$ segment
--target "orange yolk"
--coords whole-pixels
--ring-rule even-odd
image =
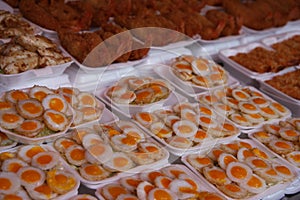
[[[252,157],[255,155],[250,151],[248,150],[245,150],[243,151],[243,155],[245,158]]]
[[[45,195],[50,196],[52,192],[51,188],[47,185],[45,184],[43,184],[35,188],[34,189],[34,190],[40,193]]]
[[[209,109],[205,107],[200,107],[200,112],[208,115],[212,115],[212,111]]]
[[[11,163],[8,168],[8,171],[11,172],[17,173],[18,170],[23,167],[22,165],[16,162],[17,163]]]
[[[73,141],[69,140],[63,140],[61,143],[62,146],[64,146],[62,147],[66,149],[71,146],[75,144],[77,144]]]
[[[202,60],[197,59],[196,61],[195,59],[195,64],[197,68],[201,71],[208,70],[208,66],[206,62]]]
[[[285,110],[285,109],[281,104],[277,103],[273,102],[275,103],[272,103],[272,104],[275,108],[281,112],[284,112]]]
[[[75,94],[74,90],[71,88],[62,88],[62,92],[67,94],[71,95]]]
[[[247,175],[248,174],[246,169],[240,166],[235,166],[231,168],[231,174],[235,177],[239,179],[242,179],[246,177]]]
[[[5,178],[0,178],[0,186],[1,190],[9,190],[12,185],[11,181],[9,179]]]
[[[255,119],[260,119],[262,116],[260,114],[256,113],[254,114],[249,114],[250,116],[251,117]]]
[[[65,118],[60,114],[56,114],[51,112],[48,112],[47,114],[51,119],[51,120],[57,124],[61,124],[61,123],[65,122]]]
[[[28,99],[28,95],[24,92],[19,90],[17,90],[13,92],[12,91],[11,95],[14,100],[21,100]]]
[[[15,155],[13,153],[9,152],[2,152],[4,153],[0,153],[0,160],[2,160],[2,161],[7,159],[15,157]]]
[[[223,151],[219,149],[215,149],[217,150],[213,150],[213,154],[218,160],[218,156],[219,157],[222,152],[223,154]]]
[[[241,141],[239,142],[240,146],[250,149],[253,147],[249,144],[249,143]]]
[[[288,143],[281,141],[279,141],[275,143],[275,147],[276,146],[280,148],[287,149],[291,148],[291,147]]]
[[[192,70],[191,66],[188,64],[183,64],[179,63],[181,64],[176,64],[176,68],[180,69],[184,69],[183,70],[185,69],[188,70]]]
[[[85,150],[81,149],[73,149],[71,153],[70,152],[70,157],[74,160],[79,161],[84,159],[85,157]]]
[[[257,92],[253,91],[252,92],[252,96],[256,96],[263,97],[263,95]]]
[[[225,188],[230,191],[233,192],[239,192],[240,190],[240,189],[237,185],[233,184],[229,184],[225,185]]]
[[[236,105],[238,105],[239,101],[235,99],[231,98],[226,99],[233,104]]]
[[[34,93],[34,97],[40,101],[42,101],[47,95],[48,94],[42,91],[37,91],[39,92]]]
[[[178,129],[180,133],[184,134],[188,134],[192,132],[193,130],[190,126],[186,125],[182,125],[178,126]]]
[[[255,135],[256,137],[265,138],[269,138],[270,137],[268,133],[264,131],[258,131],[260,132],[256,132]]]
[[[243,122],[247,122],[247,119],[244,117],[240,115],[237,115],[236,118],[237,120]]]
[[[16,115],[17,114],[4,113],[2,117],[3,121],[10,123],[13,123],[18,121],[19,119],[20,121],[20,116]]]
[[[148,174],[148,178],[151,179],[149,180],[153,182],[158,176],[163,176],[163,174],[159,172],[151,172]]]
[[[223,126],[223,128],[229,131],[234,131],[235,129],[236,128],[232,125],[227,123],[224,123]]]
[[[215,194],[208,194],[202,199],[205,200],[222,200],[224,199],[220,197]]]
[[[160,182],[162,184],[164,188],[168,188],[170,183],[173,182],[167,178],[162,178]]]
[[[24,103],[22,107],[23,107],[23,109],[32,114],[33,114],[41,112],[42,108],[42,107],[31,102],[26,102],[28,103]]]
[[[295,136],[298,136],[297,132],[294,130],[286,130],[285,132],[287,136],[293,136],[291,137]]]
[[[105,147],[102,145],[98,145],[96,144],[88,147],[88,150],[92,155],[97,156],[102,155],[105,151]]]
[[[154,186],[150,185],[146,185],[144,188],[145,193],[148,194],[153,188],[154,190]]]
[[[221,74],[212,74],[211,73],[210,78],[212,81],[217,81],[221,79],[222,79],[222,78]]]
[[[94,115],[98,112],[97,111],[94,107],[84,107],[80,109],[84,116],[87,116]]]
[[[125,189],[121,187],[110,187],[108,190],[110,195],[114,198],[112,199],[116,199],[119,195],[123,194],[126,194],[127,193]]]
[[[81,101],[84,105],[88,105],[93,106],[95,104],[95,100],[92,96],[86,95],[84,96],[80,99]]]
[[[157,85],[151,85],[151,87],[150,87],[154,92],[156,94],[162,94],[162,90],[161,86]]]
[[[236,94],[236,95],[243,99],[246,99],[248,97],[242,92],[238,91],[234,93]]]
[[[224,158],[224,163],[227,165],[232,162],[238,161],[233,157],[231,156],[227,156],[225,157]]]
[[[268,157],[266,153],[262,151],[257,148],[253,148],[252,151],[255,155],[261,158],[268,159]]]
[[[139,115],[141,118],[142,119],[144,120],[142,121],[151,122],[153,121],[151,114],[146,112],[141,112],[143,113],[139,113]]]
[[[205,131],[199,130],[198,130],[195,135],[195,138],[201,139],[205,139],[207,137],[207,133]]]
[[[136,187],[142,182],[141,180],[133,179],[127,179],[126,182],[130,185]]]
[[[161,129],[163,128],[156,130],[154,130],[156,135],[158,135],[160,137],[164,137],[164,135],[166,135],[170,133],[170,131],[165,129]]]
[[[299,162],[300,162],[300,154],[295,154],[297,155],[291,155],[291,157],[294,161]]]
[[[196,161],[202,165],[207,165],[212,163],[210,159],[206,157],[200,158],[202,157],[198,157],[197,156]]]
[[[3,199],[4,200],[23,200],[23,198],[19,196],[12,194],[8,194],[4,196]]]
[[[247,185],[252,186],[250,187],[258,188],[262,187],[263,184],[262,183],[257,177],[253,176],[247,181]]]
[[[200,117],[200,121],[205,122],[203,123],[210,124],[211,123],[211,119],[207,117]]]
[[[127,145],[132,146],[137,144],[137,140],[135,138],[128,135],[127,137],[123,138],[122,137],[122,141],[121,139],[122,143]]]
[[[26,170],[28,171],[24,171],[21,175],[21,179],[27,182],[32,183],[39,181],[41,178],[41,176],[37,171],[33,170]]]
[[[12,108],[12,104],[8,102],[0,102],[0,110],[3,110]]]
[[[268,107],[265,107],[260,109],[266,113],[273,115],[275,115],[275,113],[272,109]]]
[[[219,108],[226,111],[230,111],[231,110],[230,106],[223,104],[218,105]]]
[[[163,190],[158,190],[154,192],[154,199],[157,200],[172,200],[172,196],[167,192]]]
[[[252,162],[254,166],[255,165],[257,167],[263,168],[267,168],[268,167],[267,163],[262,160],[258,159],[254,159]]]
[[[37,160],[37,162],[43,165],[50,163],[52,160],[53,159],[52,156],[48,155],[42,155],[44,156],[39,156]]]
[[[275,169],[279,172],[287,175],[291,175],[292,173],[291,172],[287,167],[283,166],[276,166]]]
[[[259,98],[255,98],[254,97],[253,102],[257,104],[262,104],[266,103],[266,100],[263,98],[257,97]]]
[[[138,92],[136,95],[136,99],[139,100],[143,100],[147,98],[151,97],[151,96],[153,93],[148,90],[143,90],[145,91]]]
[[[280,130],[280,126],[272,125],[270,125],[270,128],[278,132]]]
[[[219,102],[218,101],[218,99],[214,96],[212,96],[208,95],[204,97],[208,102],[213,103]]]
[[[233,150],[237,151],[238,149],[239,151],[239,147],[237,143],[228,143],[230,144],[226,144],[226,146]]]
[[[277,175],[277,172],[273,169],[268,169],[270,170],[267,170],[264,172],[270,175],[274,175],[273,176]]]
[[[38,126],[36,122],[34,121],[26,121],[21,124],[21,128],[26,131],[27,129],[28,131],[37,129]]]
[[[210,170],[209,173],[210,177],[214,179],[215,180],[221,181],[225,181],[226,177],[226,175],[223,171],[217,170]]]
[[[188,144],[189,142],[190,141],[186,138],[182,137],[177,137],[172,140],[173,142],[184,143]]]
[[[86,166],[84,169],[87,174],[95,176],[102,175],[103,173],[103,171],[96,165],[88,165],[90,166]]]
[[[110,137],[114,137],[112,136],[117,135],[121,134],[119,131],[112,128],[107,131],[107,132],[109,136]]]
[[[159,150],[157,147],[153,146],[149,146],[145,147],[146,151],[149,152],[158,152]]]
[[[49,103],[49,107],[54,110],[59,111],[61,111],[64,107],[65,106],[63,102],[62,103],[61,99],[57,98],[52,98]]]
[[[38,146],[36,146],[31,148],[26,152],[26,156],[30,158],[31,158],[35,155],[41,152],[44,152],[45,151],[42,147]]]
[[[118,158],[114,158],[113,161],[113,165],[117,167],[124,167],[129,163],[127,159],[123,157],[116,157]]]

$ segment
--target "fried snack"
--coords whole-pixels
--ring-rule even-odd
[[[280,91],[295,99],[300,100],[300,78],[299,80],[300,74],[300,70],[295,70],[297,71],[290,72],[283,75],[279,75],[274,77],[271,79],[266,81],[266,83],[270,85]]]
[[[20,0],[4,0],[4,2],[5,2],[9,5],[14,8],[18,8]]]
[[[90,26],[92,18],[92,8],[87,4],[83,2],[79,1],[74,1],[65,3],[65,1],[63,0],[50,1],[46,0],[37,1],[33,0],[21,0],[19,4],[19,8],[21,13],[24,17],[37,24],[44,28],[52,30],[57,31],[61,28],[67,28],[71,30],[78,31],[88,29]]]
[[[207,5],[214,6],[221,6],[223,1],[224,0],[204,0],[204,1]]]

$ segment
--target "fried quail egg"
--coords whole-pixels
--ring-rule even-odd
[[[171,108],[175,111],[173,112],[179,113],[183,112],[181,111],[186,109],[193,110],[194,110],[195,106],[195,105],[189,102],[182,102],[177,104],[176,104]],[[171,113],[165,113],[168,115],[172,114],[172,111],[169,112]],[[163,118],[163,116],[160,117]],[[163,109],[162,112],[164,111]]]
[[[66,149],[65,154],[67,161],[71,164],[77,166],[79,166],[85,163],[86,162],[85,153],[85,149],[79,145],[73,145]]]
[[[283,139],[294,142],[297,141],[298,141],[300,133],[298,131],[291,129],[283,129],[279,131],[279,134]]]
[[[295,176],[292,170],[288,167],[284,165],[279,164],[275,164],[272,166],[273,168],[278,174],[284,178],[284,180],[288,180],[294,177]]]
[[[217,147],[213,148],[209,151],[208,156],[208,157],[212,159],[212,160],[217,162],[218,158],[220,155],[221,154],[224,152],[226,152],[220,148],[215,148]]]
[[[253,169],[254,171],[267,169],[271,167],[270,162],[269,164],[266,160],[256,157],[248,157],[247,159],[246,157],[245,163]]]
[[[86,149],[91,146],[99,143],[103,143],[103,141],[101,137],[100,136],[100,135],[93,133],[86,133],[82,138],[81,142],[84,148],[86,148]]]
[[[137,104],[145,104],[152,103],[154,101],[155,97],[155,92],[152,88],[148,87],[150,88],[146,88],[135,91],[136,98],[135,98],[134,102]]]
[[[32,119],[33,120],[24,120],[22,124],[21,124],[16,128],[14,130],[15,132],[21,134],[19,135],[23,135],[27,137],[34,137],[40,133],[44,128],[44,124],[41,121]]]
[[[252,157],[254,157],[255,156],[253,152],[249,149],[244,147],[243,147],[239,149],[237,155],[237,157],[240,162],[244,162],[247,158]]]
[[[141,78],[133,78],[128,80],[128,85],[130,89],[130,90],[134,90],[139,89],[145,87],[146,87],[149,82],[149,80]]]
[[[198,129],[195,135],[193,136],[195,137],[192,137],[193,142],[198,143],[205,142],[207,140],[211,139],[211,137],[209,133],[201,129]]]
[[[210,108],[206,106],[201,105],[200,104],[198,108],[200,115],[205,115],[209,116],[214,117],[216,116],[215,112]]]
[[[199,97],[199,101],[203,103],[208,105],[212,105],[218,102],[219,101],[217,97],[213,95],[207,94],[209,95],[202,95]]]
[[[161,138],[169,138],[171,137],[173,132],[172,131],[172,130],[163,123],[161,122],[156,122],[154,123],[150,126],[150,128],[151,132],[155,135]]]
[[[174,179],[169,185],[169,190],[175,194],[180,199],[185,199],[192,198],[196,196],[196,194],[195,194],[197,190],[191,184],[185,180],[181,179]]]
[[[278,154],[286,154],[291,152],[294,151],[294,146],[292,142],[287,141],[279,139],[275,140],[270,141],[269,145],[268,145],[272,150]]]
[[[264,120],[263,116],[258,113],[253,113],[255,114],[243,114],[243,115],[250,123],[254,124],[258,124],[264,122],[265,118]]]
[[[282,177],[272,168],[268,168],[266,169],[258,170],[255,172],[258,176],[262,178],[268,183],[277,183],[281,181],[283,181],[283,177]]]
[[[81,128],[77,128],[72,130],[71,133],[71,138],[79,144],[83,144],[83,139],[85,135],[92,134],[96,134],[98,135],[97,131],[94,129],[96,129],[98,128],[93,129],[95,128],[90,127],[92,128],[87,127],[83,127]]]
[[[226,173],[229,179],[235,182],[240,183],[247,181],[251,176],[252,175],[252,171],[250,167],[247,165],[243,163],[239,162],[232,162],[230,163],[229,163],[226,169]]]
[[[159,188],[155,188],[153,189],[148,193],[147,198],[148,199],[165,200],[176,200],[178,199],[176,195],[174,193],[167,189]]]
[[[273,140],[277,138],[277,137],[272,134],[269,133],[264,131],[256,131],[258,132],[254,132],[253,135],[255,138],[261,142],[266,144]]]
[[[249,120],[242,115],[237,113],[233,113],[233,114],[229,116],[230,119],[237,124],[241,126],[250,126],[251,124]]]
[[[232,198],[238,199],[242,199],[246,197],[248,193],[247,194],[247,190],[234,183],[229,183],[229,184],[218,186],[218,189],[222,191],[223,193]]]
[[[12,129],[16,128],[23,123],[24,119],[23,117],[22,117],[14,111],[6,111],[4,112],[0,112],[0,123],[1,127],[2,127],[6,129]]]
[[[50,109],[64,113],[66,112],[68,108],[68,104],[65,99],[61,96],[57,94],[52,94],[48,95],[43,99],[42,104],[45,110],[48,109]]]
[[[260,111],[259,113],[264,117],[268,119],[271,119],[278,118],[278,114],[276,112],[273,108],[269,106],[270,107],[262,107],[261,106]]]
[[[142,142],[138,144],[138,148],[139,152],[146,154],[147,156],[148,157],[155,160],[157,159],[158,161],[163,155],[162,149],[157,145],[156,144],[151,142],[152,143],[148,142]]]
[[[73,95],[77,96],[80,92],[80,90],[76,88],[72,87],[61,87],[56,90],[59,94],[64,94]]]
[[[222,153],[218,158],[218,163],[221,168],[225,170],[229,164],[229,163],[233,162],[237,162],[237,160],[233,155],[226,153]]]
[[[157,177],[161,176],[165,176],[166,175],[162,172],[158,170],[153,170],[155,171],[145,172],[141,173],[140,176],[141,180],[146,181],[153,183]]]
[[[267,188],[266,184],[264,180],[258,176],[254,174],[252,174],[248,180],[244,182],[240,183],[240,186],[250,192],[256,194],[263,193],[266,189]]]
[[[119,182],[120,182],[121,185],[127,189],[127,190],[132,192],[136,190],[137,186],[143,181],[138,178],[130,176],[131,177],[124,177],[120,178]]]
[[[37,167],[43,170],[48,170],[54,167],[58,164],[59,160],[59,154],[53,151],[47,151],[45,152],[41,152],[32,157],[31,165],[35,167]]]
[[[256,156],[263,159],[270,159],[270,156],[269,158],[268,154],[256,147],[252,148],[251,150],[255,155]]]
[[[248,102],[239,102],[238,106],[241,111],[246,113],[249,114],[255,114],[259,112],[259,110],[256,105],[247,101]]]
[[[121,196],[120,194],[116,200],[139,200],[135,195],[131,194],[121,194]]]
[[[51,169],[53,170],[48,171],[47,174],[47,183],[51,190],[59,194],[64,194],[72,190],[78,185],[78,181],[74,176],[73,174],[65,170]]]
[[[109,169],[109,171],[125,171],[130,169],[134,167],[134,163],[133,162],[125,153],[121,152],[115,152],[110,159],[110,160],[105,163],[104,164],[107,169]]]
[[[87,92],[82,92],[78,94],[77,97],[79,101],[78,102],[78,106],[81,107],[96,107],[97,105],[97,101],[94,95],[91,94]]]
[[[234,98],[225,96],[225,97],[222,98],[222,102],[227,105],[234,109],[238,109],[238,107],[239,101]]]
[[[130,91],[127,91],[123,93],[118,96],[116,96],[112,97],[112,99],[115,103],[122,104],[129,104],[133,102],[136,98],[136,94],[134,92]]]
[[[137,142],[141,142],[145,141],[145,136],[143,132],[139,129],[136,127],[127,127],[129,128],[124,128],[123,131],[123,135],[125,135],[129,138],[131,138]]]
[[[176,122],[182,119],[178,116],[176,115],[169,115],[165,117],[164,117],[162,121],[169,127],[172,127],[174,124]]]
[[[94,107],[79,107],[81,108],[76,108],[75,111],[76,114],[75,119],[77,119],[75,123],[77,122],[77,124],[82,124],[83,122],[87,122],[95,120],[99,118],[101,118],[100,117],[102,113],[102,109],[101,109]],[[80,116],[78,119],[78,115]]]
[[[61,112],[54,110],[48,109],[50,110],[46,110],[43,115],[44,122],[49,129],[53,131],[61,131],[65,130],[69,123],[69,121],[65,114],[64,114]]]
[[[240,140],[241,141],[237,141],[239,147],[242,148],[252,149],[254,147],[248,142],[244,141]]]
[[[23,167],[24,167],[29,165],[25,162],[17,158],[10,158],[5,160],[4,160],[1,166],[1,170],[5,172],[10,172],[17,173],[18,170]]]
[[[16,193],[2,194],[0,194],[0,199],[5,200],[30,200],[30,198],[25,190],[21,189],[19,189]]]
[[[127,87],[126,87],[122,85],[116,85],[112,86],[108,89],[106,95],[107,93],[107,96],[111,97],[115,97],[119,96],[123,94],[127,91]]]
[[[210,72],[210,68],[207,60],[206,59],[198,58],[196,59],[195,59],[191,62],[191,66],[194,73],[198,75],[205,76],[209,74]]]
[[[180,113],[180,116],[182,120],[187,120],[192,122],[197,125],[199,122],[199,115],[197,113],[190,109],[182,109]]]
[[[179,175],[186,174],[185,171],[175,166],[168,166],[166,167],[165,167],[161,169],[162,173],[169,177],[173,179],[178,178],[181,176]]]
[[[190,190],[194,192],[192,193],[197,193],[197,190],[198,192],[201,188],[200,184],[195,180],[194,179],[194,178],[186,174],[180,174],[178,177],[179,180],[183,180],[190,184],[192,190]],[[187,190],[186,192],[188,192]]]
[[[154,183],[156,187],[160,188],[164,188],[168,189],[170,184],[172,181],[172,179],[166,176],[159,176],[155,178]]]
[[[150,125],[159,120],[158,119],[154,114],[153,114],[149,112],[140,112],[136,114],[135,114],[133,118],[142,125],[147,128],[151,126]]]
[[[112,183],[114,184],[109,184],[102,187],[101,192],[102,196],[106,199],[109,200],[113,200],[117,199],[119,195],[124,194],[129,194],[129,191],[128,191],[122,186],[118,184]]]
[[[300,152],[298,151],[294,151],[286,155],[286,159],[294,165],[298,167],[300,167]]]
[[[271,124],[264,124],[263,126],[264,130],[265,130],[269,133],[270,133],[274,135],[278,135],[279,137],[279,132],[281,128],[279,125]]]
[[[289,114],[289,110],[281,104],[276,102],[272,102],[270,105],[270,109],[271,108],[280,116],[285,116]]]
[[[22,185],[26,187],[31,188],[41,185],[46,180],[46,176],[44,171],[38,168],[30,166],[26,166],[21,168],[20,168],[17,173],[18,177],[20,178],[21,184]]]
[[[78,100],[76,96],[64,93],[59,93],[66,101],[68,103],[74,108],[78,107]]]
[[[197,75],[199,76],[195,76],[192,78],[192,82],[197,85],[202,86],[206,88],[207,88],[211,87],[211,83],[209,79],[210,78],[208,78],[204,76],[201,76]]]
[[[9,90],[11,91],[7,91],[5,94],[5,99],[10,102],[15,103],[17,103],[17,101],[22,100],[30,98],[29,97],[27,93],[21,90]]]
[[[0,111],[3,111],[14,110],[14,104],[10,102],[6,101],[0,101]]]
[[[240,89],[234,89],[232,92],[232,96],[239,101],[247,101],[250,97],[250,95],[246,92]]]
[[[28,192],[31,197],[31,198],[36,199],[51,199],[55,198],[58,194],[53,192],[51,188],[46,184],[43,184],[33,188],[27,189]]]
[[[31,88],[30,87],[29,93],[29,97],[34,98],[41,102],[42,102],[43,99],[49,94],[54,94],[54,92],[50,89],[45,86],[42,86],[36,85]]]
[[[110,145],[109,145],[102,143],[99,143],[95,144],[86,148],[86,150],[88,153],[88,154],[86,153],[86,158],[89,162],[94,163],[104,163],[108,161],[112,156],[113,155],[113,151]]]
[[[71,146],[75,145],[76,143],[75,141],[69,138],[63,137],[61,137],[59,138],[54,141],[54,145],[55,149],[62,153],[64,153],[68,147],[69,148]]]
[[[97,198],[91,195],[87,194],[79,194],[77,195],[72,197],[68,200],[97,200]]]
[[[0,193],[5,194],[12,194],[16,192],[20,189],[20,184],[21,186],[20,180],[16,174],[11,172],[0,172]]]
[[[138,186],[136,190],[137,191],[137,195],[139,199],[147,199],[147,195],[150,194],[148,193],[156,187],[150,183],[146,181],[142,181],[144,182],[141,182]]]
[[[266,107],[270,105],[270,100],[269,102],[266,98],[258,96],[253,96],[255,97],[251,97],[250,101],[254,104],[258,106],[259,107]]]
[[[187,156],[187,161],[196,169],[201,172],[203,168],[209,166],[209,167],[213,166],[213,162],[209,157],[202,155],[195,154],[191,154]]]
[[[21,146],[18,151],[17,155],[19,156],[17,157],[23,160],[28,163],[30,163],[33,157],[37,154],[43,152],[47,151],[42,147],[38,145],[24,145],[26,146]]]
[[[177,148],[185,149],[190,147],[194,144],[193,143],[190,139],[184,137],[178,136],[177,135],[169,138],[168,138],[166,142],[170,145]]]
[[[199,119],[199,123],[205,131],[205,129],[213,128],[216,128],[218,125],[215,119],[209,116],[202,115],[204,116],[200,116]]]
[[[176,122],[175,122],[172,127],[173,130],[176,135],[182,137],[186,138],[191,137],[195,135],[198,129],[198,127],[192,122],[188,120],[181,120]]]
[[[218,167],[214,166],[212,167],[204,167],[203,170],[203,174],[206,179],[211,183],[217,185],[225,185],[231,183],[230,179],[227,177],[226,172],[222,169]]]
[[[238,134],[240,131],[236,126],[231,123],[225,121],[222,126],[222,131],[228,134],[229,135],[231,135]]]
[[[121,135],[116,135],[111,138],[111,143],[114,149],[125,152],[130,152],[136,149],[137,147],[138,141],[133,137],[127,135],[123,135],[123,134]]]
[[[226,116],[230,115],[235,112],[236,112],[233,108],[226,104],[222,103],[217,103],[213,104],[213,106],[216,111],[217,112],[221,114],[222,115]]]
[[[288,120],[289,122],[290,123],[294,126],[296,130],[300,131],[300,118],[292,118]]]
[[[106,178],[111,174],[100,165],[96,164],[85,163],[79,167],[79,172],[81,176],[82,177],[87,180],[90,181],[97,181],[102,180]]]
[[[220,145],[221,149],[228,153],[233,155],[237,155],[237,153],[239,149],[240,148],[238,143],[235,141],[230,143],[224,144],[222,144]]]

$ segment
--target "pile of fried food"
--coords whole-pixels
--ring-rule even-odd
[[[299,80],[300,74],[300,69],[281,75],[278,75],[269,80],[265,81],[268,84],[280,91],[286,94],[295,99],[300,100],[300,78]]]
[[[239,53],[233,56],[230,56],[229,58],[241,65],[252,71],[260,73],[277,72],[281,70],[291,66],[295,66],[300,64],[300,35],[296,35],[292,37],[281,42],[276,43],[272,45],[270,50],[262,47],[257,47],[246,53]]]
[[[9,12],[4,10],[0,10],[0,38],[5,39],[10,38],[14,36],[22,35],[27,34],[34,34],[34,28],[27,22],[22,19],[20,15],[13,14]]]
[[[37,35],[21,35],[13,38],[9,43],[5,43],[0,46],[0,72],[6,74],[15,74],[27,71],[31,69],[43,68],[47,66],[52,66],[66,63],[71,61],[71,57],[65,57],[62,53],[58,48],[56,44],[49,39],[43,36]]]

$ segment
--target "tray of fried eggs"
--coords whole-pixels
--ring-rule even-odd
[[[271,152],[264,148],[252,139],[238,139],[227,143],[218,143],[209,150],[200,154],[191,154],[182,157],[182,161],[204,181],[211,187],[218,189],[227,199],[246,199],[250,200],[261,199],[278,199],[285,195],[285,188],[289,187],[292,182],[296,180],[299,173],[282,159],[274,156]]]
[[[60,156],[50,145],[21,145],[12,149],[0,152],[1,165],[0,176],[1,181],[0,184],[0,199],[46,199],[65,200],[77,194],[80,182],[74,175],[74,170],[62,162],[63,159]]]
[[[94,188],[101,184],[117,179],[118,177],[127,172],[136,173],[141,171],[150,166],[150,168],[163,165],[168,163],[169,153],[150,137],[135,124],[129,121],[119,121],[107,124],[100,124],[89,127],[75,129],[70,132],[67,137],[61,137],[54,141],[53,146],[61,155],[69,165],[77,171],[76,175],[83,184],[90,188]]]
[[[8,137],[13,140],[25,144],[34,144],[53,141],[55,138],[60,137],[69,129],[73,121],[73,111],[68,102],[60,95],[45,86],[32,86],[34,87],[23,89],[13,89],[3,93],[0,99],[1,108],[0,117],[0,130],[8,135]]]
[[[186,102],[182,102],[169,106],[162,107],[151,112],[139,112],[131,117],[150,135],[159,141],[172,153],[176,155],[181,155],[199,151],[207,148],[215,144],[216,141],[225,141],[234,139],[239,135],[240,131],[235,125],[216,113],[214,110],[203,104]]]
[[[291,116],[291,111],[283,105],[277,102],[271,98],[261,92],[255,88],[251,86],[236,85],[231,87],[226,87],[208,92],[202,94],[196,97],[198,101],[210,106],[218,113],[225,116],[237,126],[245,132],[249,131],[249,129],[257,128],[261,126],[265,123],[273,122],[281,120],[287,118]]]
[[[170,199],[174,200],[181,199],[200,199],[207,200],[211,199],[222,200],[226,199],[213,189],[207,187],[196,175],[185,166],[181,164],[171,164],[155,170],[153,169],[148,169],[143,172],[135,174],[127,174],[127,176],[121,177],[117,180],[104,185],[96,189],[95,195],[101,200],[111,200],[115,199],[120,200],[125,200],[130,199],[130,200],[153,199]]]
[[[154,70],[158,75],[174,84],[176,88],[182,91],[189,96],[194,96],[200,93],[214,88],[223,87],[227,85],[232,85],[237,83],[237,80],[230,76],[228,72],[222,67],[216,63],[212,60],[204,58],[192,56],[193,55],[182,55],[169,61],[164,64],[157,65]]]

